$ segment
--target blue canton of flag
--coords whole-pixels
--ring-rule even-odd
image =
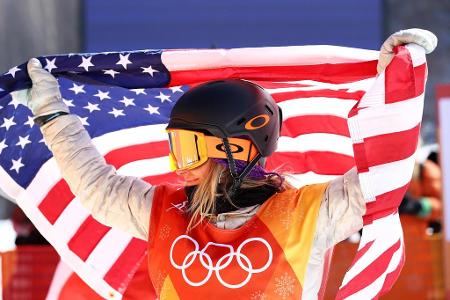
[[[58,79],[63,100],[73,114],[77,114],[92,138],[110,132],[145,125],[167,123],[171,108],[184,91],[182,87],[163,88],[170,80],[169,73],[161,61],[161,51],[142,51],[136,52],[93,54],[79,54],[39,57],[41,64]],[[11,96],[14,92],[31,87],[25,63],[11,69],[0,77],[0,165],[21,187],[26,188],[44,163],[52,156],[45,145],[38,126],[34,125],[31,111]]]

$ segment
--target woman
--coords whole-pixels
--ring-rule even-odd
[[[160,298],[204,299],[208,296],[265,299],[317,298],[322,279],[324,256],[327,249],[361,228],[365,207],[355,169],[330,183],[312,185],[294,189],[278,174],[264,171],[264,158],[275,151],[281,124],[281,112],[269,94],[255,84],[240,80],[228,80],[206,83],[190,90],[180,98],[173,109],[168,127],[172,167],[184,180],[184,189],[168,185],[152,186],[137,178],[117,175],[113,167],[108,165],[94,147],[77,117],[69,114],[69,110],[62,101],[56,80],[34,59],[29,62],[29,74],[33,81],[33,88],[28,105],[36,117],[35,122],[42,126],[42,132],[59,165],[62,173],[74,193],[100,222],[119,228],[149,242],[149,270],[151,279]],[[414,42],[429,50],[430,44],[428,33],[420,30],[408,30],[392,35],[382,47],[378,71],[382,71],[390,61],[393,46]]]

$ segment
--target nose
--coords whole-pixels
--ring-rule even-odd
[[[182,176],[188,172],[188,170],[175,170],[175,172],[178,176]]]

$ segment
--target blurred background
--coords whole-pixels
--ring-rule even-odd
[[[339,1],[327,0],[277,0],[218,1],[198,0],[183,1],[167,0],[163,1],[75,0],[0,0],[0,71],[4,71],[27,60],[31,57],[58,53],[111,51],[145,49],[190,48],[217,48],[327,44],[378,50],[384,39],[397,30],[415,27],[431,30],[439,39],[438,47],[432,54],[427,56],[429,71],[422,134],[423,146],[411,190],[405,199],[402,207],[406,221],[413,225],[405,227],[407,246],[407,265],[398,284],[399,288],[389,295],[389,299],[405,298],[408,289],[413,299],[444,299],[444,256],[442,250],[442,184],[442,177],[439,165],[439,145],[437,135],[437,86],[450,83],[450,1],[436,0],[421,1],[381,0],[343,0]],[[15,206],[0,195],[0,252],[11,251],[23,236],[26,244],[46,244],[39,234]],[[348,254],[349,249],[354,252],[355,244],[350,243],[335,253],[335,258],[348,264],[353,255]],[[425,217],[419,216],[421,211],[420,200],[426,196],[434,211]],[[345,271],[337,266],[330,280],[329,289],[337,289],[338,280],[332,279]],[[42,287],[42,294],[46,294],[46,287]]]

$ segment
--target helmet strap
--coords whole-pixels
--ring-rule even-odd
[[[247,165],[244,169],[241,174],[238,174],[236,165],[231,150],[228,139],[226,137],[222,139],[227,157],[228,162],[231,175],[233,178],[233,184],[228,192],[230,199],[240,186],[245,178],[262,157],[260,153],[257,154]]]

